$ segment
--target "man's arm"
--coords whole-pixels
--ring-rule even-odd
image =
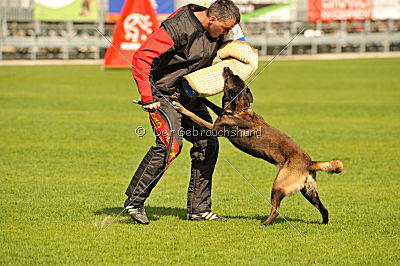
[[[175,43],[172,36],[168,33],[164,27],[160,27],[154,34],[149,37],[146,41],[136,52],[133,57],[132,63],[133,63],[132,73],[137,85],[140,94],[142,98],[143,106],[146,109],[153,110],[157,109],[161,105],[153,97],[153,90],[158,89],[154,87],[154,83],[152,79],[152,73],[155,69],[153,62],[163,54],[166,52],[174,49]]]

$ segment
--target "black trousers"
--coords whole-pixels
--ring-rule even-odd
[[[217,137],[209,136],[189,119],[183,116],[177,111],[172,106],[166,99],[162,97],[158,99],[161,103],[161,109],[166,113],[172,125],[171,131],[174,135],[175,143],[177,143],[172,151],[175,158],[180,153],[184,138],[194,145],[190,150],[191,160],[191,174],[188,191],[187,208],[189,213],[198,213],[211,211],[211,199],[212,177],[217,159],[219,146]],[[163,174],[165,169],[165,165],[164,161],[167,153],[167,145],[157,130],[155,130],[156,136],[156,144],[152,146],[144,157],[134,175],[125,193],[129,197],[134,200],[133,207],[142,206]],[[193,100],[189,103],[184,104],[186,108],[205,120],[212,123],[212,119],[206,106],[197,100]],[[163,123],[168,120],[158,111],[158,117],[155,122],[153,117],[152,123],[153,129],[158,126],[159,119]]]

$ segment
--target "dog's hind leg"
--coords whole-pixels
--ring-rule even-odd
[[[320,200],[316,189],[316,173],[311,171],[306,180],[305,186],[301,191],[302,195],[314,206],[318,209],[321,214],[323,219],[322,223],[327,225],[328,221],[328,211],[324,206]]]
[[[279,214],[280,204],[282,200],[285,196],[283,192],[281,190],[273,188],[271,194],[271,200],[272,208],[269,217],[261,224],[264,226],[269,225]]]
[[[269,217],[261,225],[269,225],[279,214],[280,204],[283,198],[288,195],[301,190],[304,186],[307,174],[307,171],[301,168],[291,166],[289,161],[286,165],[282,167],[277,176],[274,182],[271,194],[271,202],[272,208]]]

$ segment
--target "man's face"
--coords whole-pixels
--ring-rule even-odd
[[[227,35],[228,33],[235,25],[236,20],[234,18],[224,21],[219,20],[214,16],[210,16],[209,19],[207,31],[211,37],[216,38],[223,34],[223,35]]]

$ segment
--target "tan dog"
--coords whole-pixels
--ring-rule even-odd
[[[233,74],[229,68],[225,67],[223,72],[224,82],[224,94],[222,98],[223,109],[205,99],[201,100],[219,116],[213,125],[205,121],[186,109],[176,101],[174,103],[179,111],[201,126],[208,129],[213,130],[216,135],[227,137],[235,147],[255,157],[263,159],[271,163],[276,165],[280,168],[274,182],[271,194],[271,198],[272,208],[269,216],[261,225],[269,225],[279,214],[280,203],[284,197],[294,192],[301,191],[302,195],[314,206],[318,209],[322,216],[324,225],[328,223],[328,212],[321,202],[316,189],[316,171],[324,171],[330,173],[340,173],[343,169],[342,161],[334,159],[330,161],[312,161],[309,155],[305,152],[289,137],[266,123],[262,117],[256,114],[253,110],[249,108],[253,101],[253,97],[250,90],[239,76]]]

